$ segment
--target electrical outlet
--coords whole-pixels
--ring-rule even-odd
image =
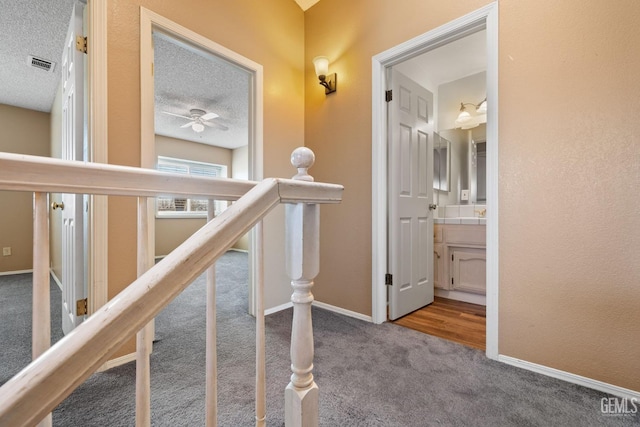
[[[11,251],[11,247],[3,247],[2,254],[4,256],[10,256],[12,254]]]
[[[469,190],[467,189],[465,190],[461,190],[461,200],[464,201],[468,201],[469,199]]]

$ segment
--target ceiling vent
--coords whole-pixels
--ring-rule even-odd
[[[56,64],[55,62],[40,58],[29,55],[28,58],[28,64],[33,67],[42,70],[49,72],[53,72]]]

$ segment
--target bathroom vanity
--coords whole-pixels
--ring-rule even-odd
[[[481,304],[485,304],[486,284],[486,226],[482,224],[443,224],[435,223],[434,228],[434,283],[436,295],[448,298]]]

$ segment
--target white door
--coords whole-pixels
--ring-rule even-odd
[[[433,216],[429,208],[433,197],[433,94],[407,77],[392,69],[392,100],[388,103],[389,125],[389,181],[388,185],[389,203],[388,247],[391,284],[389,295],[389,318],[394,320],[433,302],[434,296],[433,271]]]
[[[83,160],[84,134],[84,53],[76,47],[76,36],[82,36],[83,8],[80,3],[76,3],[73,8],[62,59],[62,121],[62,158],[66,160]],[[64,205],[62,213],[62,327],[66,335],[83,321],[85,315],[77,313],[77,301],[84,299],[86,294],[85,285],[84,223],[83,219],[84,209],[83,195],[63,194],[62,199]]]

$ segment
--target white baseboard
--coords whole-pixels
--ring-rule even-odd
[[[264,312],[265,316],[281,311],[285,310],[292,307],[294,305],[290,302],[283,304],[265,310]]]
[[[486,306],[486,296],[482,295],[464,292],[456,291],[451,291],[439,289],[435,289],[434,294],[440,297],[474,304]]]
[[[101,366],[100,366],[96,372],[102,372],[115,367],[123,365],[132,361],[136,361],[136,353],[132,353],[110,360],[106,362]]]
[[[0,272],[0,276],[10,275],[21,274],[29,273],[33,273],[33,270],[31,269],[27,270],[20,270],[14,271]]]
[[[61,281],[56,275],[53,270],[54,269],[50,269],[50,275],[53,279],[56,284],[57,284],[58,288],[62,291],[62,285]]]
[[[317,301],[314,301],[313,304],[314,306],[333,312],[368,322],[373,322],[372,316],[369,316],[349,310],[328,304]]]
[[[640,392],[624,388],[600,381],[552,368],[522,360],[513,357],[502,355],[498,355],[498,361],[514,366],[568,382],[579,385],[623,398],[640,400]]]

